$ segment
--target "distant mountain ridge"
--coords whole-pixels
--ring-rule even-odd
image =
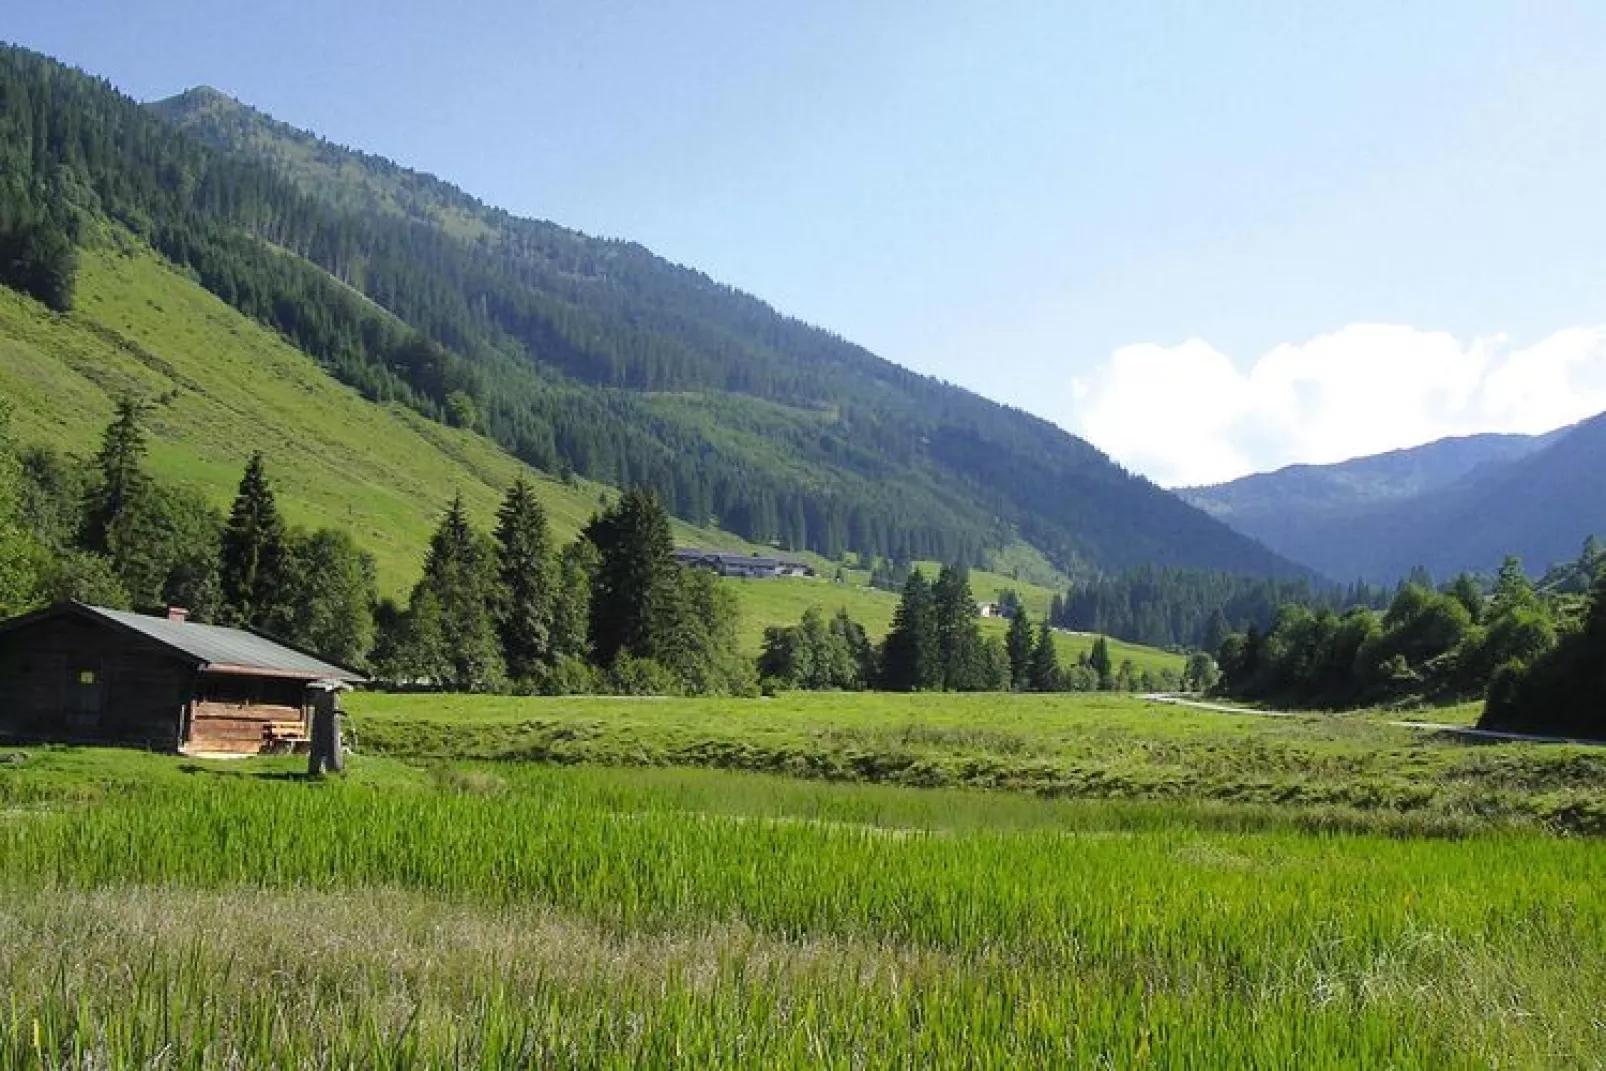
[[[1606,483],[1597,475],[1606,463],[1606,419],[1606,414],[1537,436],[1487,434],[1442,440],[1422,446],[1324,466],[1299,465],[1222,484],[1179,491],[1180,496],[1268,546],[1335,579],[1390,583],[1420,564],[1441,578],[1463,570],[1491,572],[1507,554],[1517,554],[1533,572],[1574,557],[1586,535],[1606,532]]]

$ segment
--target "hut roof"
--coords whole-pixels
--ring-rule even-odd
[[[365,678],[352,670],[325,661],[256,632],[128,612],[69,601],[3,624],[0,629],[9,629],[23,623],[64,612],[97,618],[139,634],[197,662],[199,669],[211,672],[350,682],[362,682]]]

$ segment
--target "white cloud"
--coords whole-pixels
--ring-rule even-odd
[[[1127,466],[1169,487],[1217,482],[1294,463],[1329,463],[1459,435],[1493,431],[1539,433],[1606,411],[1606,326],[1567,328],[1527,348],[1514,349],[1502,335],[1463,342],[1448,334],[1395,325],[1353,324],[1298,344],[1281,344],[1264,354],[1245,373],[1225,354],[1197,338],[1173,346],[1145,343],[1119,347],[1093,376],[1071,383],[1071,427]]]

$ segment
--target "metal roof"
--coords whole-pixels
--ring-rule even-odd
[[[223,672],[255,672],[266,675],[346,681],[363,681],[360,675],[249,631],[133,613],[74,602],[79,609],[142,634],[158,643],[192,657],[204,665],[200,668]]]

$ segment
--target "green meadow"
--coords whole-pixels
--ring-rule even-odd
[[[1109,693],[1031,694],[789,693],[769,699],[355,695],[349,701],[351,730],[359,747],[371,753],[417,761],[484,760],[645,767],[711,767],[834,781],[1025,791],[1039,796],[1175,802],[1274,811],[1307,828],[1439,833],[1507,826],[1606,834],[1606,750],[1580,746],[1474,743],[1457,736],[1394,726],[1383,713],[1273,717],[1195,710]]]
[[[1606,993],[1606,856],[1595,842],[1512,827],[1312,831],[1291,820],[1297,812],[1193,800],[1047,799],[1025,793],[839,784],[713,770],[641,769],[354,756],[346,779],[308,784],[290,759],[208,763],[138,753],[50,748],[15,753],[0,769],[0,985],[0,1061],[15,1067],[667,1066],[1579,1067],[1600,1065],[1606,1046],[1599,1010]]]

